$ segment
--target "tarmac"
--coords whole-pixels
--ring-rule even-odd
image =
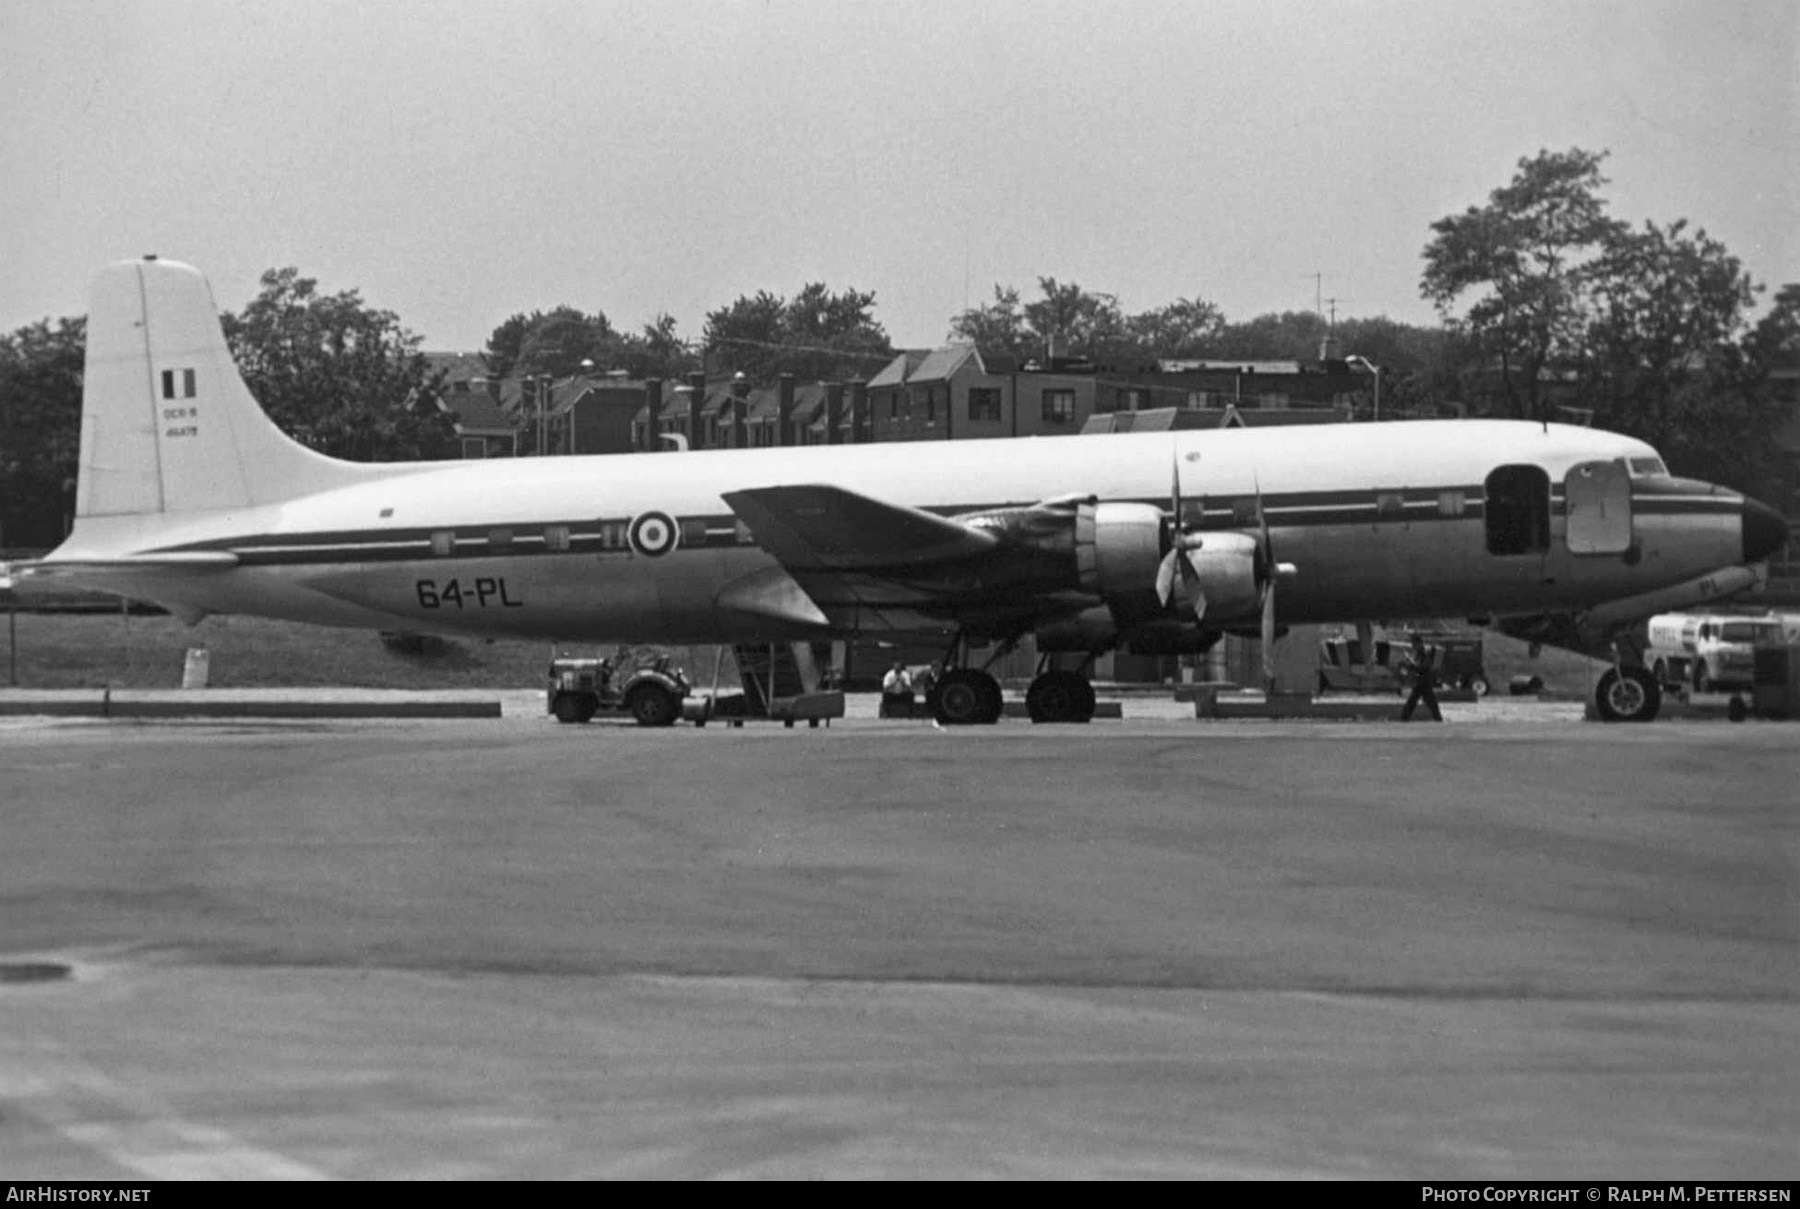
[[[874,695],[851,695],[846,718],[828,728],[559,726],[529,691],[471,695],[500,709],[485,718],[5,717],[0,729],[0,1168],[10,1180],[481,1178],[1327,1178],[1711,1181],[1795,1179],[1800,1139],[1800,728],[1768,722],[1581,723],[1582,702],[1508,698],[1445,704],[1446,724],[1195,719],[1193,703],[1126,695],[1120,721],[947,729],[877,718]]]

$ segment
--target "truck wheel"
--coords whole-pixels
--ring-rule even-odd
[[[1468,687],[1479,697],[1486,697],[1491,691],[1491,686],[1484,677],[1477,676],[1471,679]]]
[[[581,694],[565,692],[556,695],[552,703],[551,711],[559,723],[568,724],[581,724],[590,721],[595,712],[595,704],[592,699]]]
[[[1605,722],[1649,722],[1655,718],[1660,708],[1661,689],[1648,670],[1641,667],[1614,667],[1603,674],[1595,689],[1595,705],[1599,717]]]
[[[658,727],[671,725],[679,715],[679,702],[670,691],[658,684],[646,683],[635,686],[624,705],[639,726]]]

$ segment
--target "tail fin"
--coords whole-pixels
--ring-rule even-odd
[[[112,264],[94,285],[88,319],[76,515],[80,518],[236,509],[274,502],[378,477],[385,468],[342,462],[313,452],[285,435],[266,415],[244,384],[225,341],[209,285],[199,272],[188,265],[149,257]]]

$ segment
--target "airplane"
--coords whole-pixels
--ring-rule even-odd
[[[1096,710],[1086,668],[1104,651],[1203,652],[1228,632],[1274,639],[1293,624],[1431,616],[1487,619],[1536,641],[1603,650],[1643,616],[1740,592],[1789,536],[1781,514],[1732,490],[1674,476],[1645,441],[1584,427],[1497,420],[1443,420],[911,444],[861,444],[520,459],[361,464],[331,459],[285,436],[249,393],[226,344],[209,284],[195,268],[152,256],[110,265],[94,286],[88,323],[75,525],[66,541],[42,560],[14,567],[22,578],[58,577],[161,606],[193,624],[209,614],[247,614],[337,626],[573,641],[728,643],[930,636],[948,642],[932,710],[945,725],[991,723],[1001,715],[1001,690],[976,648],[1003,652],[1032,636],[1044,660],[1026,698],[1034,721],[1088,721]],[[1662,690],[1625,642],[1595,688],[1595,708],[1610,721],[1654,718]],[[673,722],[679,703],[654,699],[637,711],[642,725]]]

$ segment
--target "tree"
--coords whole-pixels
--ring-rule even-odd
[[[354,289],[331,295],[319,293],[316,281],[289,267],[263,273],[260,294],[239,314],[222,315],[226,337],[247,385],[271,418],[294,438],[327,455],[361,461],[407,460],[445,455],[453,445],[454,431],[450,418],[423,401],[435,399],[442,389],[442,374],[432,371],[419,351],[419,338],[401,326],[394,313],[367,307]]]
[[[791,301],[761,290],[754,297],[740,296],[734,302],[707,315],[704,342],[709,364],[726,372],[741,372],[751,379],[766,382],[785,372],[805,381],[867,375],[893,355],[885,329],[872,317],[875,294],[851,289],[834,294],[824,283],[807,283]]]
[[[544,317],[543,312],[535,311],[529,315],[517,312],[492,331],[482,357],[490,376],[496,379],[504,379],[510,376],[531,328]]]
[[[1597,423],[1656,443],[1671,461],[1716,478],[1720,466],[1709,454],[1729,448],[1751,418],[1732,402],[1743,403],[1742,349],[1735,347],[1757,288],[1737,260],[1702,230],[1689,234],[1685,219],[1662,228],[1649,221],[1638,231],[1620,230],[1590,270],[1595,310],[1585,330],[1582,399],[1593,407]]]
[[[46,319],[0,338],[0,547],[49,547],[65,536],[73,512],[73,488],[77,475],[86,318],[64,318],[53,323]]]
[[[1132,340],[1139,350],[1151,358],[1194,359],[1214,356],[1226,325],[1224,314],[1215,304],[1197,298],[1179,299],[1175,302],[1131,317],[1126,325]]]
[[[1608,216],[1598,190],[1607,183],[1599,168],[1606,156],[1575,148],[1565,152],[1540,151],[1536,158],[1522,159],[1511,183],[1490,193],[1489,203],[1434,222],[1420,290],[1459,331],[1469,336],[1481,356],[1493,367],[1512,415],[1538,419],[1548,414],[1543,376],[1555,362],[1573,360],[1581,346],[1591,265],[1623,228]],[[1467,312],[1452,320],[1452,309],[1467,296]]]
[[[1035,336],[1026,329],[1020,306],[1020,297],[1017,288],[995,284],[994,301],[987,305],[966,309],[951,319],[949,335],[951,339],[971,343],[986,351],[1003,352],[1022,359],[1030,354]]]

